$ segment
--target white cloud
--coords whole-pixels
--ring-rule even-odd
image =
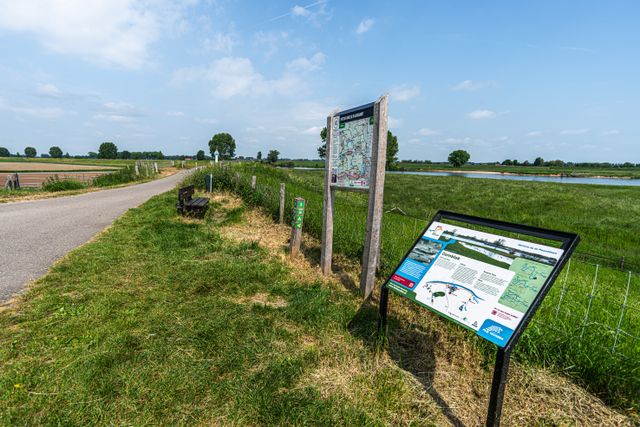
[[[496,117],[497,115],[494,111],[488,110],[474,110],[468,114],[468,118],[474,120],[478,120],[491,119]]]
[[[620,130],[616,129],[612,129],[610,130],[604,131],[599,134],[602,136],[608,136],[617,135],[621,133]]]
[[[56,119],[68,114],[76,114],[73,112],[68,112],[60,108],[25,106],[21,106],[9,105],[4,98],[0,97],[0,110],[8,111],[18,115],[27,116],[39,119],[49,120]]]
[[[222,52],[227,54],[231,53],[235,44],[235,38],[230,34],[226,34],[218,32],[211,37],[204,40],[203,44],[205,49],[209,51],[218,52]]]
[[[559,133],[562,135],[580,135],[585,134],[590,132],[590,128],[582,128],[580,129],[570,129],[564,130]]]
[[[526,136],[531,137],[535,137],[542,136],[543,134],[543,132],[539,131],[531,131],[526,134]]]
[[[356,34],[360,35],[365,33],[371,30],[375,23],[375,20],[370,18],[364,18],[358,25],[356,29]]]
[[[307,7],[299,6],[300,5],[295,5],[291,10],[291,15],[294,16],[298,16],[307,17],[311,15],[311,11],[308,10]]]
[[[421,91],[420,87],[416,85],[409,85],[403,84],[405,85],[401,85],[395,86],[390,89],[390,94],[393,99],[400,102],[407,101],[420,95]]]
[[[260,31],[262,32],[257,32],[254,36],[254,44],[262,50],[267,58],[270,57],[278,51],[281,44],[287,40],[290,35],[286,32],[282,31],[278,32],[264,32]]]
[[[479,81],[465,80],[452,87],[452,90],[457,91],[477,91],[486,88],[495,86],[495,81],[491,80],[483,81]]]
[[[137,122],[139,118],[145,115],[129,103],[118,101],[110,101],[103,104],[104,110],[92,116],[93,119],[97,120],[120,123],[133,123]]]
[[[324,63],[326,59],[326,55],[322,52],[318,52],[309,58],[303,57],[298,58],[287,63],[287,69],[294,72],[308,72],[316,70]]]
[[[320,52],[308,58],[302,56],[288,63],[282,76],[276,79],[266,79],[262,74],[255,70],[252,62],[249,58],[235,57],[224,57],[217,60],[209,67],[198,67],[175,70],[172,80],[173,83],[182,83],[200,80],[211,81],[214,85],[212,93],[216,98],[229,99],[236,96],[276,94],[285,95],[294,95],[307,87],[301,75],[318,69],[325,60],[325,55]]]
[[[47,49],[55,53],[77,55],[93,62],[104,64],[113,64],[127,68],[138,68],[148,62],[149,56],[148,47],[159,39],[161,32],[170,31],[181,24],[181,10],[187,2],[183,2],[178,5],[162,0],[153,3],[153,7],[145,0],[93,0],[89,3],[83,0],[21,0],[19,1],[3,1],[0,17],[0,29],[35,34],[40,43]]]
[[[61,91],[53,84],[41,84],[37,86],[35,93],[39,96],[53,98],[60,98],[62,95]]]
[[[434,136],[440,134],[440,132],[439,131],[428,128],[422,128],[417,131],[417,133],[418,135],[423,136]]]
[[[170,112],[166,112],[165,114],[170,117],[184,117],[185,115],[185,113],[181,111],[174,111]]]

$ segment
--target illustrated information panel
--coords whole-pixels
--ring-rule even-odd
[[[374,127],[374,104],[373,103],[341,112],[333,118],[333,129],[331,141],[331,186],[340,187],[367,190],[369,185]]]
[[[480,336],[501,347],[505,346],[563,254],[562,249],[478,231],[435,221],[418,241],[409,254],[391,277],[387,285],[390,289],[439,314],[475,332]]]

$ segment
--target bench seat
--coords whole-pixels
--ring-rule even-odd
[[[183,214],[193,212],[202,215],[205,213],[208,208],[209,200],[208,198],[192,198],[195,191],[194,187],[195,186],[191,185],[186,187],[180,188],[178,191],[178,198],[177,209],[179,213]]]

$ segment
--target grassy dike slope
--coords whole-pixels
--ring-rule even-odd
[[[457,419],[469,425],[482,424],[491,376],[483,355],[466,341],[462,331],[431,315],[426,324],[411,306],[392,304],[390,347],[377,351],[374,339],[377,318],[374,304],[363,304],[353,290],[354,277],[346,264],[339,278],[323,281],[316,267],[301,259],[291,264],[283,252],[288,230],[228,195],[217,195],[205,220],[182,219],[175,212],[175,195],[172,191],[128,212],[93,242],[74,251],[31,287],[21,300],[0,312],[0,425],[164,425],[187,424],[210,425],[445,425]],[[504,425],[633,425],[631,421],[560,376],[514,363],[504,410]],[[305,240],[305,252],[317,252],[316,242]]]

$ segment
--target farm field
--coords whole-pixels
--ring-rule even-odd
[[[640,167],[620,168],[573,167],[569,166],[556,167],[546,166],[506,166],[491,164],[467,164],[460,167],[454,167],[448,163],[421,163],[399,162],[395,170],[404,171],[423,171],[427,172],[431,171],[492,172],[516,174],[551,175],[558,175],[576,177],[607,177],[630,178],[640,178]],[[324,161],[320,160],[293,160],[294,167],[324,168]],[[277,163],[278,165],[285,166],[291,161],[282,161]]]
[[[113,166],[104,165],[102,166],[85,164],[83,165],[79,164],[44,162],[4,162],[0,162],[0,173],[5,172],[40,172],[59,171],[110,170],[116,169]]]
[[[375,340],[377,313],[375,303],[364,303],[354,290],[358,270],[346,259],[342,279],[324,280],[306,259],[290,262],[283,251],[290,231],[229,194],[214,194],[209,213],[204,220],[182,219],[175,211],[175,193],[170,191],[128,212],[95,241],[71,253],[32,287],[16,306],[0,312],[0,422],[9,425],[156,425],[160,424],[237,425],[445,425],[456,422],[471,425],[483,424],[491,376],[486,353],[468,343],[462,332],[434,316],[423,317],[407,304],[392,303],[389,347],[379,348]],[[634,419],[610,408],[561,376],[513,361],[503,415],[503,425],[633,425]],[[305,247],[317,252],[317,241],[305,239]]]
[[[615,187],[483,180],[458,177],[436,177],[388,175],[385,187],[385,212],[382,233],[380,277],[388,275],[435,212],[440,209],[579,233],[583,238],[569,268],[562,273],[517,348],[518,356],[530,363],[553,367],[569,375],[601,397],[622,407],[638,407],[640,383],[637,361],[640,356],[640,312],[639,226],[634,220],[640,213],[640,189],[633,187]],[[236,191],[249,203],[265,207],[276,219],[278,214],[278,191],[281,181],[286,184],[288,210],[295,195],[306,199],[304,231],[319,238],[322,227],[322,172],[279,169],[245,164],[229,171],[214,169],[216,187]],[[339,191],[336,195],[336,221],[334,225],[334,251],[355,260],[361,259],[367,205],[364,194]],[[191,183],[203,187],[203,174],[211,171],[201,170],[193,174]],[[258,189],[251,190],[251,175],[257,175]],[[236,184],[234,171],[240,171],[242,179]],[[625,268],[620,269],[623,255]]]

